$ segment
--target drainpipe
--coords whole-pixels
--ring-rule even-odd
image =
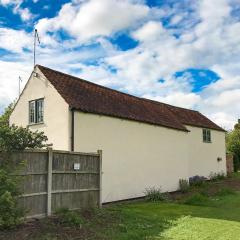
[[[71,151],[74,151],[74,127],[75,123],[74,118],[74,111],[75,109],[74,108],[70,108],[71,114]]]

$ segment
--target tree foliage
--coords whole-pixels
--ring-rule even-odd
[[[9,126],[9,119],[14,107],[14,103],[11,103],[7,108],[6,107],[4,112],[0,117],[0,127],[7,126]]]
[[[41,148],[45,146],[46,146],[47,137],[45,136],[43,132],[39,132],[37,131],[33,132],[28,128],[20,127],[13,125],[9,125],[9,119],[11,114],[13,110],[14,104],[10,104],[5,110],[5,111],[0,117],[0,151],[8,152],[10,151],[19,150],[23,150],[27,148],[31,149],[36,148]]]
[[[19,127],[18,127],[14,125],[10,126],[6,126],[0,127],[0,150],[6,152],[19,150],[23,150],[27,148],[33,149],[34,148],[41,148],[45,146],[45,142],[47,141],[47,137],[45,136],[43,132],[33,132],[27,128]]]
[[[227,134],[226,142],[227,147],[227,151],[233,154],[234,162],[234,171],[238,171],[240,168],[240,125],[238,122],[234,127],[234,129]]]
[[[18,207],[17,202],[20,192],[18,187],[20,179],[17,176],[13,175],[9,175],[8,171],[4,169],[0,169],[0,229],[13,227],[14,226],[22,222],[22,217],[24,214],[24,210]]]

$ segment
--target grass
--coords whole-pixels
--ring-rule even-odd
[[[25,239],[32,240],[65,240],[86,239],[141,240],[207,240],[236,240],[240,239],[240,192],[234,191],[223,182],[222,186],[218,184],[210,183],[198,188],[192,188],[190,193],[183,194],[181,198],[170,202],[154,202],[144,201],[132,203],[124,203],[110,206],[101,210],[93,210],[81,213],[79,218],[74,214],[67,213],[67,219],[64,211],[64,218],[54,218],[41,220],[36,223],[23,226],[13,231],[7,231],[0,233],[0,239],[16,239],[21,240]],[[240,178],[234,176],[233,181],[238,181],[240,186]],[[74,227],[68,224],[74,222]],[[78,228],[76,225],[82,225]]]
[[[209,219],[196,217],[186,216],[180,218],[175,222],[175,226],[165,232],[158,237],[152,239],[173,239],[177,240],[196,239],[200,240],[209,239],[228,240],[239,239],[239,237],[235,234],[239,234],[239,230],[240,224],[235,222],[223,220],[215,219]]]
[[[232,195],[224,196],[218,199],[214,198],[210,199],[204,206],[196,206],[183,204],[169,203],[146,203],[132,204],[125,206],[118,206],[122,211],[123,220],[122,227],[124,226],[124,232],[118,231],[111,235],[109,239],[122,239],[126,240],[135,239],[139,239],[186,240],[201,240],[205,239],[209,240],[222,239],[227,239],[238,240],[240,235],[240,193]],[[137,221],[133,221],[133,219],[138,219]]]
[[[209,201],[209,198],[205,195],[201,193],[196,193],[192,195],[185,199],[183,202],[184,203],[189,205],[202,206],[206,205]]]

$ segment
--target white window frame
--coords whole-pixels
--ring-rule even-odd
[[[206,128],[202,129],[202,138],[204,143],[211,143],[212,141],[211,130],[209,129],[204,129]]]
[[[44,98],[42,98],[38,99],[29,101],[29,123],[30,125],[34,124],[38,124],[43,123],[44,119]],[[42,104],[39,104],[40,103]]]

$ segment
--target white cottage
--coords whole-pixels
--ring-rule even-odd
[[[10,118],[10,123],[20,126],[28,127],[32,130],[44,131],[54,149],[85,152],[95,152],[99,149],[103,149],[103,159],[102,198],[103,202],[107,202],[139,197],[143,196],[145,189],[152,186],[161,187],[165,191],[177,191],[179,178],[188,178],[195,175],[208,176],[212,172],[226,172],[225,143],[225,131],[199,112],[129,95],[38,65],[37,64],[20,97]]]

